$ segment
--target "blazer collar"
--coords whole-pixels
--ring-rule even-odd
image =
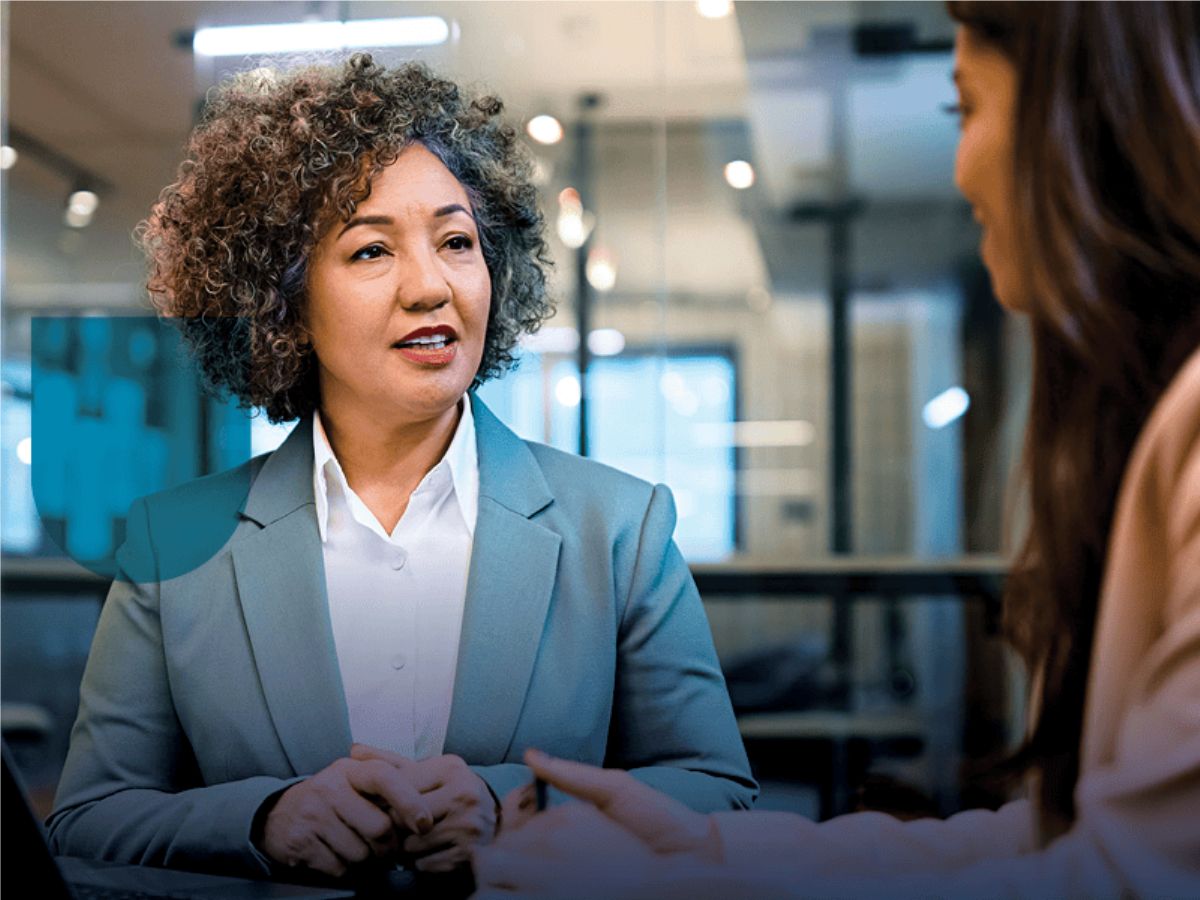
[[[478,454],[480,497],[488,497],[511,511],[528,518],[539,512],[552,502],[553,496],[539,465],[528,446],[497,418],[473,392],[469,396],[472,407],[477,447],[486,449]],[[313,448],[312,443],[312,418],[310,414],[302,418],[280,447],[267,457],[249,492],[241,513],[264,527],[286,516],[307,503],[315,503],[312,485]]]
[[[555,584],[562,537],[530,518],[553,502],[551,491],[531,450],[472,395],[480,472],[479,518],[472,553],[451,713],[444,749],[482,765],[506,760],[530,682]],[[283,749],[297,774],[312,773],[349,752],[351,734],[328,607],[321,543],[315,514],[296,513],[306,505],[313,506],[311,417],[306,417],[263,463],[241,512],[261,526],[238,541],[232,550],[238,595],[270,713]]]
[[[312,416],[307,414],[299,422],[280,446],[266,458],[252,485],[240,513],[263,527],[281,519],[307,503],[314,503],[312,483],[313,452],[312,441]]]
[[[507,509],[528,518],[539,512],[552,502],[553,495],[538,463],[529,447],[495,416],[472,391],[471,398],[478,444],[485,452],[479,453],[480,496],[490,498]]]

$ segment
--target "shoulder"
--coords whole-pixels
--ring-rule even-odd
[[[1138,505],[1149,521],[1162,523],[1173,532],[1182,526],[1178,520],[1185,515],[1194,524],[1200,521],[1200,348],[1183,365],[1156,403],[1139,436],[1122,482],[1122,503]]]
[[[1163,606],[1169,619],[1200,609],[1200,350],[1195,351],[1158,401],[1139,437],[1122,484],[1111,542],[1110,566],[1125,558],[1140,562],[1135,573],[1140,579],[1155,571],[1168,581]]]
[[[224,472],[195,479],[139,499],[132,504],[127,521],[125,542],[117,554],[119,571],[124,579],[142,583],[164,581],[182,576],[199,569],[218,557],[242,524],[241,513],[253,481],[266,459],[265,454]]]
[[[172,518],[177,516],[200,515],[207,517],[219,515],[236,517],[245,502],[250,486],[270,454],[263,454],[228,470],[190,480],[181,484],[146,496],[139,501],[145,506],[147,515],[153,522],[161,517]]]
[[[624,510],[637,510],[644,514],[657,488],[654,484],[597,461],[580,457],[536,442],[526,440],[525,444],[534,457],[557,501],[562,502],[606,506]],[[659,486],[660,492],[666,492],[667,488]]]
[[[1200,450],[1200,348],[1197,348],[1183,365],[1154,408],[1139,443],[1152,446],[1160,462],[1177,470],[1186,465]]]

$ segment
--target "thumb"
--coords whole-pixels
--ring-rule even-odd
[[[402,767],[411,760],[392,751],[360,743],[354,743],[351,747],[350,758],[359,761],[378,760]]]
[[[616,796],[623,781],[623,773],[616,770],[609,770],[577,762],[555,758],[533,748],[525,752],[525,760],[536,776],[566,793],[600,807],[608,806]]]

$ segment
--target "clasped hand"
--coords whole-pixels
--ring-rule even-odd
[[[302,866],[337,878],[353,866],[374,857],[397,862],[405,854],[415,858],[416,869],[428,872],[447,872],[468,862],[473,846],[490,841],[495,835],[498,818],[497,803],[486,783],[458,756],[447,755],[418,761],[384,750],[355,743],[348,758],[339,759],[321,771],[281,793],[264,818],[256,843],[272,861],[290,867]]]

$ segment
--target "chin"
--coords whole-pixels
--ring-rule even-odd
[[[1006,277],[1004,273],[997,273],[989,265],[988,269],[993,296],[1002,307],[1011,312],[1024,312],[1028,307],[1022,294],[1014,289],[1013,279]]]
[[[407,418],[415,420],[428,420],[437,418],[455,407],[469,387],[469,383],[460,389],[456,385],[416,391],[408,394],[403,399],[401,403]]]

